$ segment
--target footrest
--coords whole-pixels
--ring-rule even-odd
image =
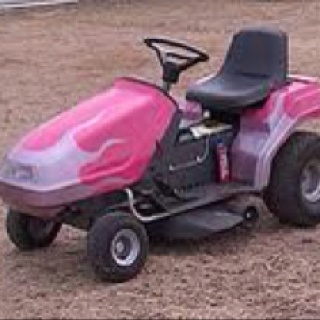
[[[152,227],[153,232],[162,237],[170,239],[198,239],[209,235],[215,233],[230,229],[240,224],[244,221],[244,217],[238,214],[231,212],[220,206],[214,205],[210,205],[192,210],[185,213],[162,220],[154,223]]]

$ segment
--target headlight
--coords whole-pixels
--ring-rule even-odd
[[[5,159],[1,167],[0,168],[0,174],[3,178],[7,179],[11,179],[19,181],[35,181],[36,179],[36,168],[30,165],[21,164],[7,159]]]

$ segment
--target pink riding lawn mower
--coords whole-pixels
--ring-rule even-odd
[[[186,99],[177,100],[169,94],[171,86],[179,81],[180,73],[197,64],[208,60],[208,55],[195,47],[167,38],[146,38],[144,43],[156,53],[163,70],[163,84],[159,86],[145,81],[131,78],[118,78],[111,88],[52,119],[26,135],[5,157],[0,172],[0,194],[8,208],[6,226],[9,238],[20,250],[31,250],[48,246],[54,241],[63,223],[88,231],[87,246],[88,256],[96,272],[103,279],[116,282],[126,281],[137,275],[144,265],[148,254],[149,238],[174,239],[196,239],[243,224],[251,224],[258,218],[259,208],[252,199],[263,199],[268,208],[282,222],[300,226],[315,226],[320,220],[320,140],[317,134],[306,129],[305,122],[320,117],[320,85],[317,79],[288,75],[287,35],[283,32],[269,28],[243,29],[235,35],[220,71],[193,84],[186,90]]]

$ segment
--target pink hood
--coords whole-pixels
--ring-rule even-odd
[[[48,191],[82,185],[96,193],[100,193],[122,188],[139,180],[147,167],[155,150],[157,141],[161,140],[172,118],[176,107],[173,101],[157,88],[153,86],[138,80],[121,78],[115,81],[114,85],[107,91],[98,95],[59,115],[28,134],[12,151],[8,157],[8,161],[34,167],[37,175],[35,181],[6,180],[6,182],[19,187],[36,191]]]

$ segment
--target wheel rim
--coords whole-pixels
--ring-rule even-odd
[[[304,199],[312,203],[314,203],[320,200],[320,162],[318,159],[314,159],[310,161],[304,166],[304,167],[301,174],[301,192]]]
[[[34,239],[40,240],[44,239],[53,232],[56,226],[56,222],[52,221],[49,221],[41,219],[35,218],[31,218],[29,222],[28,227],[29,231]]]
[[[135,232],[129,229],[122,229],[116,233],[113,240],[111,244],[111,253],[113,258],[118,265],[125,267],[132,265],[136,260],[140,252],[140,243],[138,237]]]

